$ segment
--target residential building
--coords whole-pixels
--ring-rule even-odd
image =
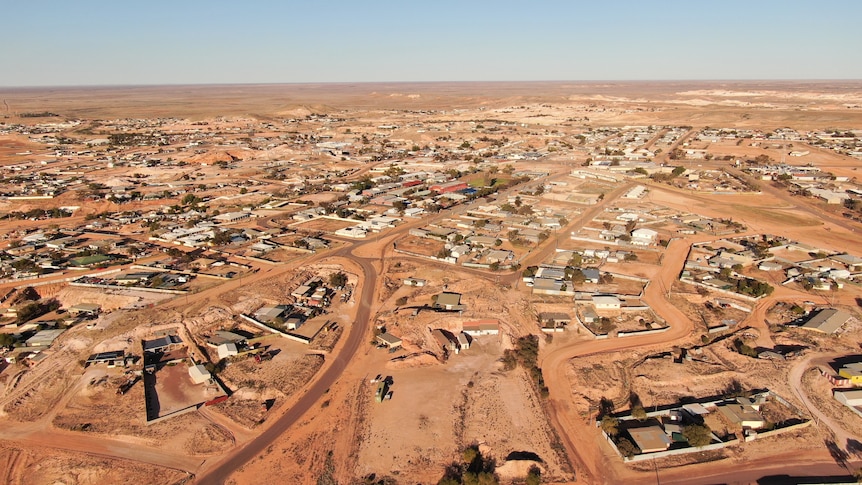
[[[848,313],[834,308],[821,309],[809,319],[802,327],[808,329],[826,333],[834,333],[839,329],[853,316]]]

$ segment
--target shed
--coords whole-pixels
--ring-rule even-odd
[[[468,335],[462,331],[462,332],[457,335],[458,343],[459,347],[463,350],[466,350],[470,348],[470,339]]]
[[[190,377],[194,384],[201,384],[211,379],[211,375],[202,364],[197,364],[188,368],[188,372]]]
[[[392,349],[400,347],[402,344],[402,340],[399,338],[389,333],[385,332],[377,336],[377,341],[381,344],[386,346]]]
[[[223,359],[232,356],[237,355],[238,351],[237,347],[235,343],[224,343],[217,346],[217,351],[219,359]]]

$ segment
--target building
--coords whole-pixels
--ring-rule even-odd
[[[839,329],[852,317],[849,313],[833,308],[827,308],[819,311],[808,320],[802,327],[808,329],[826,333],[834,333]]]
[[[350,227],[343,228],[335,231],[335,235],[351,238],[358,239],[364,238],[367,236],[367,232],[364,228],[356,226],[352,226]]]
[[[263,307],[256,311],[254,315],[255,319],[261,322],[267,323],[272,321],[283,316],[291,307],[287,305],[278,305],[273,307]]]
[[[663,429],[659,425],[648,426],[648,427],[628,429],[629,434],[642,453],[653,453],[667,450],[670,446],[672,442]]]
[[[460,303],[461,295],[457,293],[448,292],[444,292],[439,294],[435,304],[436,307],[443,308],[447,310],[459,310],[463,308]]]
[[[238,354],[237,344],[233,343],[224,343],[217,346],[217,352],[219,359],[224,359]]]
[[[211,376],[210,372],[206,370],[204,366],[200,364],[196,364],[188,368],[188,372],[190,377],[194,384],[201,384],[206,382],[210,380]]]
[[[461,350],[468,350],[470,347],[470,337],[463,331],[457,335],[458,344]]]
[[[759,429],[765,426],[766,421],[760,413],[752,406],[745,403],[738,402],[719,405],[718,410],[730,421],[744,428],[753,429]]]
[[[464,333],[471,336],[492,335],[499,335],[499,321],[495,319],[486,319],[470,322],[465,322],[462,328]]]
[[[450,332],[439,329],[434,329],[431,333],[432,336],[438,343],[444,351],[458,353],[459,349],[457,342],[457,340],[455,340]]]
[[[621,305],[620,299],[615,296],[609,295],[593,295],[592,300],[594,307],[598,310],[616,310],[620,309]]]
[[[402,340],[399,338],[389,333],[385,332],[377,336],[377,342],[391,349],[395,349],[402,346]]]
[[[843,378],[849,380],[852,385],[857,386],[862,386],[862,362],[856,362],[854,363],[850,363],[845,365],[839,370],[838,375]]]
[[[428,188],[433,192],[440,194],[456,192],[467,189],[469,187],[466,183],[458,181],[452,181],[447,183],[439,184],[432,185]]]
[[[232,212],[228,213],[220,214],[212,218],[221,223],[231,223],[250,218],[252,214],[249,212]]]
[[[862,389],[855,389],[851,390],[838,390],[834,391],[833,397],[838,401],[843,404],[850,407],[855,407],[862,406]]]
[[[407,286],[424,287],[426,283],[426,280],[417,278],[410,277],[412,278],[407,278],[403,280],[403,285]]]
[[[91,303],[80,303],[69,308],[69,313],[75,316],[86,316],[91,317],[96,316],[100,313],[101,309],[100,305]]]
[[[49,347],[57,337],[58,338],[66,329],[46,329],[38,332],[30,338],[26,340],[25,345],[28,347]]]
[[[562,331],[567,325],[571,323],[571,316],[565,313],[559,312],[540,312],[538,318],[543,331]]]
[[[168,334],[151,340],[143,340],[142,343],[143,350],[146,352],[166,352],[177,346],[182,344],[182,340],[179,336],[172,334]]]
[[[103,352],[91,355],[87,360],[84,367],[95,364],[104,363],[111,367],[121,364],[125,364],[125,352],[122,350],[118,350],[114,351]]]
[[[646,228],[639,228],[632,231],[631,234],[631,238],[637,238],[652,241],[654,241],[658,234],[655,230],[650,229]]]

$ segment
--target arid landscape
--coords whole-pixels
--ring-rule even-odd
[[[395,484],[839,483],[862,480],[862,182],[862,83],[855,81],[362,83],[0,89],[0,462],[8,484],[200,483]]]

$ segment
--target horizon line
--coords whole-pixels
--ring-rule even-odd
[[[791,83],[862,82],[862,78],[753,78],[747,79],[738,78],[734,79],[605,79],[583,80],[459,80],[437,81],[309,81],[283,82],[236,82],[214,83],[153,83],[131,84],[76,84],[0,86],[0,90],[55,89],[117,88],[131,88],[190,87],[249,86],[289,86],[312,85],[346,85],[417,84],[524,84],[541,83],[545,84],[566,83],[586,84],[603,83],[635,84],[640,83],[739,83],[762,82]]]

